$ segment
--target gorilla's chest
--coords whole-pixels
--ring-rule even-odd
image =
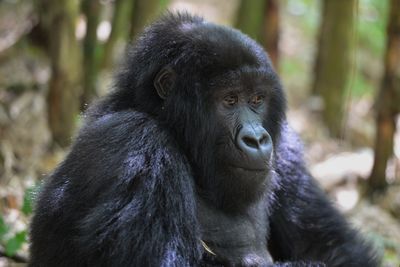
[[[249,261],[253,262],[262,263],[270,262],[271,258],[267,250],[268,221],[266,212],[262,209],[260,205],[253,207],[243,214],[227,214],[211,207],[202,201],[198,201],[198,219],[200,223],[201,231],[201,236],[203,243],[210,251],[207,253],[215,254],[217,258],[228,265],[245,265],[244,263]]]

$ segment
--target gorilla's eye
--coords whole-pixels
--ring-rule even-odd
[[[257,106],[259,105],[264,101],[265,97],[264,95],[256,95],[252,97],[250,101],[252,105]]]
[[[224,101],[224,104],[228,106],[232,106],[236,104],[238,101],[238,96],[234,95],[229,95],[225,97],[223,101]]]

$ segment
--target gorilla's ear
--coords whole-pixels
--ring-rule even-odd
[[[168,67],[163,67],[156,76],[154,80],[154,86],[160,98],[165,99],[169,96],[174,86],[176,77],[176,74],[172,68]]]

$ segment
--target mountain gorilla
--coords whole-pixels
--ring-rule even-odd
[[[31,266],[275,266],[379,266],[372,249],[348,225],[343,217],[336,211],[308,173],[302,159],[302,149],[296,136],[287,125],[285,117],[285,100],[278,77],[272,67],[267,55],[257,43],[237,30],[209,23],[200,18],[184,14],[176,15],[168,14],[145,30],[127,55],[125,64],[117,76],[114,91],[91,107],[85,116],[85,122],[68,156],[48,179],[41,192],[31,227]]]

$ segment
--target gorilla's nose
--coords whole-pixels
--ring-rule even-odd
[[[250,124],[251,125],[244,125],[240,131],[237,137],[236,141],[238,146],[250,159],[260,163],[263,163],[270,158],[272,150],[272,141],[270,136],[266,130],[260,125],[255,126]]]

